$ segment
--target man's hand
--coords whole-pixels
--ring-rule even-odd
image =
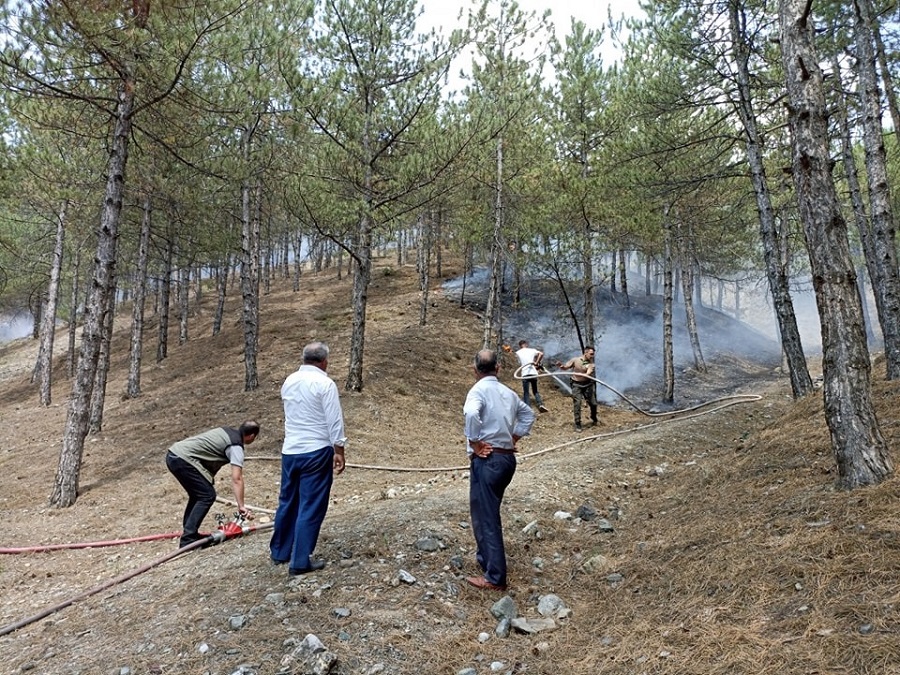
[[[482,458],[486,458],[492,453],[493,449],[490,443],[480,440],[473,443],[472,444],[474,454]]]
[[[239,516],[245,520],[249,521],[254,519],[254,515],[252,511],[245,507],[243,508],[239,508],[238,512]]]
[[[345,463],[344,448],[335,448],[335,452],[333,460],[333,467],[334,473],[338,475],[342,473],[345,467]]]

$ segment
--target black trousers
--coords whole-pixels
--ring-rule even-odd
[[[472,455],[470,471],[470,514],[477,547],[476,558],[483,571],[486,580],[496,585],[505,586],[507,582],[507,566],[503,536],[500,509],[505,490],[510,483],[516,470],[516,457],[511,454],[492,453],[486,459]]]
[[[216,496],[214,485],[207,480],[196,468],[186,461],[168,451],[166,458],[166,466],[188,494],[188,500],[183,517],[183,532],[180,542],[181,548],[202,538],[199,532],[200,525],[214,504]]]

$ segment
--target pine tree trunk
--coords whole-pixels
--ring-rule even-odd
[[[227,282],[231,265],[231,259],[230,255],[226,254],[225,258],[216,268],[215,278],[216,280],[216,307],[213,321],[212,334],[217,336],[221,329],[224,312],[224,308],[227,289]]]
[[[483,323],[482,349],[496,349],[499,345],[500,296],[502,280],[502,257],[503,253],[502,232],[504,217],[504,173],[503,138],[501,134],[497,140],[496,153],[495,198],[494,222],[491,240],[490,259],[490,273],[489,286]]]
[[[611,253],[611,263],[610,268],[611,272],[609,276],[610,281],[609,286],[610,294],[615,295],[617,288],[618,255],[617,249],[614,249]]]
[[[179,346],[187,342],[188,336],[190,285],[190,280],[191,264],[185,263],[178,269],[178,284],[177,288],[178,292],[179,324]]]
[[[869,356],[846,227],[831,172],[826,111],[822,77],[814,46],[814,28],[807,0],[779,0],[782,57],[787,85],[789,122],[792,140],[792,173],[808,249],[822,332],[825,418],[829,428],[841,487],[850,488],[879,483],[894,470],[872,406]]]
[[[619,254],[620,289],[624,299],[624,305],[626,309],[630,309],[630,299],[627,278],[627,270],[628,264],[624,249],[620,249]]]
[[[856,32],[858,92],[863,111],[863,140],[871,216],[870,221],[875,264],[879,269],[878,276],[872,275],[874,293],[881,299],[878,305],[880,323],[883,335],[887,378],[891,380],[900,378],[900,272],[898,268],[895,228],[892,209],[881,113],[881,100],[874,55],[869,0],[853,0],[856,16]]]
[[[791,296],[788,277],[778,252],[778,233],[766,173],[762,146],[756,117],[753,107],[749,63],[751,46],[748,42],[746,19],[737,2],[730,2],[729,9],[732,41],[738,87],[738,109],[744,130],[750,175],[756,200],[760,235],[767,278],[788,373],[794,398],[799,398],[812,391],[813,386],[805,356]]]
[[[360,220],[354,242],[354,258],[356,265],[353,276],[352,297],[353,305],[349,371],[345,386],[347,390],[359,392],[363,387],[363,362],[365,343],[366,313],[369,286],[371,279],[373,229],[369,214],[365,213]]]
[[[874,41],[874,45],[883,81],[885,96],[889,109],[894,131],[896,134],[900,129],[900,108],[898,108],[896,89],[887,59],[886,53],[881,34],[879,23],[876,19],[870,24]],[[871,5],[869,5],[869,17],[873,16],[871,9]]]
[[[108,295],[115,270],[116,243],[121,215],[129,139],[131,132],[135,84],[127,78],[120,86],[107,166],[107,178],[101,214],[92,284],[85,310],[83,331],[77,369],[69,402],[61,452],[54,487],[49,500],[50,506],[67,507],[75,503],[77,498],[85,438],[87,434],[91,401],[104,325],[104,316],[109,307]]]
[[[54,251],[47,294],[47,301],[40,331],[40,343],[38,365],[38,370],[40,374],[40,403],[44,406],[49,406],[51,402],[53,349],[56,327],[56,323],[65,235],[65,225],[68,203],[65,199],[62,204],[58,215]]]
[[[435,224],[434,242],[435,252],[436,274],[437,279],[440,280],[443,276],[442,254],[443,246],[443,206],[438,205],[437,216]]]
[[[105,316],[94,386],[91,399],[88,433],[93,435],[100,432],[102,428],[106,389],[111,359],[111,344],[114,327],[114,322],[116,307],[116,296],[117,276],[114,272],[110,280],[111,287],[108,298],[108,309]]]
[[[586,221],[582,225],[581,260],[583,272],[581,286],[583,310],[583,320],[584,346],[595,345],[595,333],[594,322],[595,304],[594,289],[595,285],[593,260],[594,256],[594,250],[591,224]]]
[[[76,357],[76,333],[78,313],[79,289],[81,252],[80,247],[75,247],[72,277],[72,285],[70,299],[70,315],[68,325],[68,337],[66,367],[67,378],[71,380],[75,375]]]
[[[652,271],[651,258],[648,254],[644,259],[645,267],[645,296],[649,297],[652,293],[652,277],[651,275]]]
[[[426,216],[420,216],[419,239],[419,246],[417,254],[417,265],[419,273],[420,289],[421,293],[419,325],[423,326],[427,325],[427,318],[429,298],[430,275],[430,258],[431,250],[430,219]]]
[[[257,360],[258,340],[258,289],[259,223],[251,207],[251,186],[245,181],[242,186],[242,245],[241,268],[242,320],[244,341],[245,391],[254,391],[258,386]]]
[[[136,277],[136,283],[132,308],[132,318],[129,363],[129,373],[125,392],[127,398],[137,398],[141,393],[141,374],[143,339],[144,317],[146,299],[150,236],[152,215],[152,202],[149,194],[144,200],[142,224],[140,233]]]
[[[876,264],[874,247],[871,230],[862,193],[854,148],[854,143],[849,121],[846,96],[839,76],[840,69],[836,52],[832,58],[833,72],[839,75],[833,79],[835,91],[835,103],[833,107],[833,116],[841,130],[841,153],[843,161],[844,176],[847,182],[854,221],[856,225],[862,250],[862,257],[871,279],[875,279],[880,273],[880,267]],[[873,340],[872,320],[868,313],[862,269],[857,269],[858,285],[863,308],[868,344]],[[874,293],[877,314],[881,316],[880,306],[881,298],[879,294]],[[876,286],[873,280],[872,287]]]
[[[672,227],[669,216],[670,207],[666,206],[664,213],[663,291],[663,369],[664,385],[663,402],[670,404],[674,402],[674,388],[675,384],[674,365],[673,330],[673,265],[672,242]]]
[[[706,372],[707,368],[702,352],[693,301],[694,293],[694,287],[693,265],[686,257],[682,257],[682,282],[686,325],[693,353],[695,369],[699,372]]]
[[[158,336],[156,362],[159,363],[167,357],[168,328],[172,277],[173,273],[174,243],[171,233],[166,241],[165,266],[163,274],[159,284],[158,303]]]
[[[299,292],[302,272],[302,261],[301,257],[302,245],[302,233],[298,232],[294,240],[294,266],[293,283],[292,288],[293,292]]]

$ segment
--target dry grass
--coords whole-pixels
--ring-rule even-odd
[[[475,571],[463,471],[408,473],[350,470],[337,481],[319,552],[331,562],[325,572],[293,582],[267,561],[267,537],[255,535],[179,559],[0,639],[5,672],[104,673],[128,665],[134,673],[233,673],[241,663],[253,664],[259,673],[276,673],[290,641],[313,631],[340,657],[339,673],[361,675],[380,662],[391,674],[455,673],[467,665],[487,674],[491,661],[504,661],[504,672],[579,675],[599,673],[900,673],[900,531],[897,477],[864,491],[838,492],[819,395],[794,404],[786,394],[786,382],[761,377],[742,389],[763,394],[763,400],[702,417],[574,443],[569,400],[550,390],[544,394],[550,409],[523,444],[525,453],[561,446],[522,463],[504,502],[511,589],[521,614],[535,616],[538,596],[556,592],[574,611],[554,632],[477,642],[479,632],[492,632],[491,597],[468,587],[461,578]],[[29,340],[0,347],[0,415],[7,433],[0,454],[0,505],[7,525],[0,546],[111,538],[177,529],[184,497],[161,463],[167,444],[197,430],[254,415],[264,426],[252,455],[276,457],[280,441],[280,383],[297,365],[299,347],[313,337],[333,345],[332,374],[340,384],[346,375],[348,283],[325,276],[304,278],[302,295],[280,287],[263,299],[259,390],[245,394],[236,304],[221,336],[208,336],[208,312],[195,317],[190,340],[158,366],[148,354],[142,398],[120,401],[125,372],[125,334],[118,336],[104,431],[87,444],[81,495],[73,509],[46,509],[65,413],[64,404],[41,410],[27,378],[34,352]],[[394,267],[390,275],[376,274],[370,299],[365,392],[343,397],[351,441],[348,460],[357,464],[426,467],[463,465],[460,408],[471,378],[468,365],[481,337],[476,316],[441,298],[432,310],[430,326],[419,327],[414,270]],[[171,551],[172,541],[141,545],[0,558],[0,625],[7,624]],[[277,499],[278,462],[256,461],[247,468],[249,501],[272,509]],[[890,447],[897,448],[899,383],[875,383],[879,419]],[[554,520],[556,510],[573,511],[588,503],[613,522],[614,533],[601,533],[595,523]],[[636,428],[647,420],[623,408],[603,409],[601,434]],[[435,554],[418,551],[414,541],[427,534],[437,536],[445,547]],[[229,630],[228,618],[239,613],[249,619],[242,630]],[[418,577],[415,585],[396,583],[400,568]],[[526,523],[539,521],[540,538],[523,534]],[[584,563],[598,555],[606,562],[587,572]],[[352,610],[348,619],[335,616],[337,606]]]

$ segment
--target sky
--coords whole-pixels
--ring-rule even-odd
[[[533,12],[539,17],[547,9],[551,10],[550,20],[554,26],[557,39],[562,42],[570,27],[572,18],[582,21],[590,29],[600,29],[606,24],[610,10],[614,19],[639,16],[643,14],[637,6],[637,0],[517,0],[518,7],[525,12]],[[437,28],[447,35],[454,28],[464,26],[464,19],[458,23],[457,18],[461,8],[468,8],[470,3],[451,0],[422,0],[424,11],[420,24],[423,29]],[[612,63],[617,57],[617,53],[607,35],[607,42],[602,50],[604,64]]]

